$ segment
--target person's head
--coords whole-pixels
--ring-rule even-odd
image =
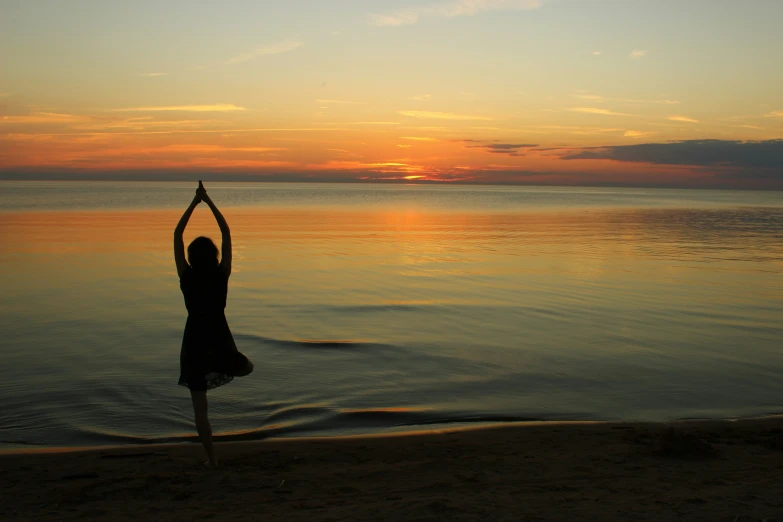
[[[201,236],[193,240],[188,247],[188,258],[190,266],[197,269],[210,268],[214,268],[218,266],[218,249],[210,238]]]

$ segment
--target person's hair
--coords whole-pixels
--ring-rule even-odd
[[[218,266],[218,249],[212,240],[207,237],[202,236],[193,240],[188,247],[188,258],[190,266],[197,269],[208,268],[214,268]]]

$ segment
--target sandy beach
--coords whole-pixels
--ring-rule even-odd
[[[202,467],[202,448],[196,444],[133,446],[84,450],[12,453],[0,456],[3,480],[0,516],[4,521],[64,520],[233,520],[327,521],[350,520],[532,520],[677,520],[744,521],[783,520],[783,417],[732,422],[706,421],[665,424],[556,424],[522,425],[399,436],[230,442],[218,444],[222,466],[215,471]]]

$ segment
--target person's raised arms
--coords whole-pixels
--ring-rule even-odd
[[[185,229],[194,209],[202,200],[202,194],[198,189],[193,200],[182,216],[174,231],[174,254],[178,276],[181,277],[189,266],[186,259],[183,235]]]
[[[222,237],[222,248],[220,266],[228,278],[231,274],[232,262],[232,246],[230,229],[225,219],[209,196],[200,181],[199,183],[199,189],[202,199],[211,209],[220,229]]]

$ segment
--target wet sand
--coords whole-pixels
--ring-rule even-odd
[[[473,520],[493,521],[654,520],[762,521],[783,519],[783,417],[732,422],[711,421],[668,424],[560,424],[524,425],[400,436],[219,443],[221,469],[204,469],[200,444],[133,446],[73,451],[0,455],[0,519],[5,521],[140,520],[156,521],[229,520],[329,521],[358,520],[430,521]]]

